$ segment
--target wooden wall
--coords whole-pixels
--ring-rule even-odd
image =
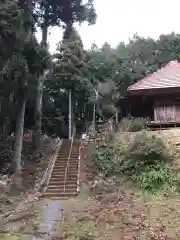
[[[176,121],[179,122],[180,122],[180,104],[176,105]]]
[[[167,99],[165,100],[155,100],[154,105],[154,121],[157,122],[180,122],[180,101],[174,101],[171,99]]]
[[[133,95],[128,96],[124,108],[126,111],[122,112],[127,114],[123,114],[122,116],[128,116],[128,112],[131,116],[136,117],[142,117],[150,119],[150,121],[157,122],[163,122],[167,123],[174,122],[179,122],[180,124],[180,92],[176,93],[162,93],[164,94],[159,93],[155,95]],[[122,106],[124,105],[122,103],[118,106],[123,110]]]

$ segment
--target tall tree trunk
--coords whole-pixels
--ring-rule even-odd
[[[36,101],[35,118],[35,132],[34,141],[33,146],[34,144],[34,149],[37,150],[40,148],[40,144],[41,130],[42,111],[42,101],[43,93],[44,79],[44,75],[43,75],[39,77],[37,82],[36,97]]]
[[[44,22],[42,30],[42,41],[41,45],[46,48],[47,48],[47,41],[48,29],[47,22],[45,19]]]
[[[17,115],[16,126],[15,138],[14,151],[14,155],[13,159],[16,165],[16,173],[21,173],[21,156],[22,148],[23,136],[24,124],[25,106],[26,99],[24,98],[25,99],[21,99],[19,103],[19,107]]]
[[[69,139],[71,139],[72,135],[72,94],[70,90],[69,92]]]
[[[16,165],[16,172],[17,174],[21,173],[21,159],[22,147],[23,139],[24,123],[25,109],[26,101],[27,81],[27,76],[23,76],[25,77],[22,79],[17,79],[19,80],[19,84],[18,103],[17,113],[16,124],[15,138],[14,149],[14,154],[13,159]],[[33,25],[32,18],[32,0],[28,0],[26,1],[20,0],[19,5],[20,3],[21,8],[24,9],[25,13],[24,18],[24,28],[27,34],[27,41],[28,41],[30,36],[32,33],[32,23]]]
[[[42,116],[42,106],[43,90],[46,73],[43,73],[37,80],[36,96],[36,100],[35,117],[35,134],[33,140],[34,149],[37,151],[40,149],[40,144],[41,144],[40,140],[41,134]],[[47,18],[49,10],[47,6],[46,8],[44,17],[44,21],[42,29],[42,44],[41,42],[42,47],[48,48],[47,47],[47,43],[48,25]]]

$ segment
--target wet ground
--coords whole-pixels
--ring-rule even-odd
[[[59,223],[61,216],[62,209],[62,205],[60,200],[53,200],[46,199],[36,202],[36,207],[40,213],[39,223],[37,227],[36,233],[34,235],[30,234],[16,233],[12,234],[11,230],[9,234],[0,234],[0,240],[45,240],[50,239],[53,234],[56,230],[57,225],[59,225]]]
[[[46,199],[48,200],[43,200],[42,203],[43,208],[42,209],[42,219],[37,232],[37,236],[36,236],[32,239],[35,240],[44,239],[41,237],[50,237],[55,231],[56,227],[60,220],[62,208],[60,200],[52,200]]]

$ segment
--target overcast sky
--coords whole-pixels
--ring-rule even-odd
[[[141,36],[148,36],[156,38],[162,33],[166,34],[173,32],[180,32],[179,9],[180,11],[180,0],[113,0],[95,0],[95,6],[98,16],[96,24],[92,26],[89,26],[86,24],[81,25],[78,29],[84,44],[85,48],[90,48],[91,44],[95,41],[100,47],[105,41],[110,43],[114,48],[119,42],[123,41],[127,42],[129,38],[131,38],[135,32],[136,33]],[[54,52],[56,48],[56,44],[61,40],[62,36],[61,30],[57,28],[50,29],[50,34],[48,38],[51,52]],[[37,34],[38,39],[40,39],[40,33]]]

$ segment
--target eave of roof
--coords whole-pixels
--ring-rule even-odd
[[[151,89],[156,89],[171,88],[176,87],[174,88],[180,87],[180,63],[177,61],[170,61],[166,66],[147,76],[143,78],[137,82],[127,88],[127,91],[148,90]]]

